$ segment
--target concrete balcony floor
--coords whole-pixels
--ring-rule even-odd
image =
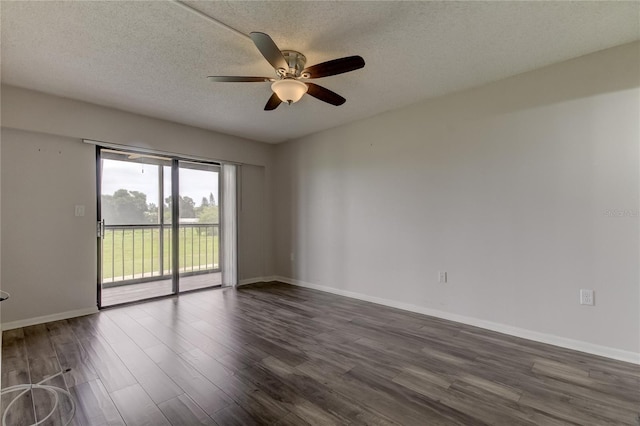
[[[157,281],[129,284],[102,289],[102,306],[104,307],[146,299],[161,296],[172,294],[172,288],[171,279],[163,279]],[[212,273],[180,277],[180,292],[221,285],[221,272]]]

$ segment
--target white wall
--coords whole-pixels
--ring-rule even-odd
[[[239,242],[239,278],[247,280],[273,274],[272,210],[270,197],[264,195],[272,191],[273,146],[90,104],[9,86],[2,86],[2,154],[1,158],[2,210],[2,288],[12,293],[11,301],[3,302],[2,317],[3,323],[91,310],[96,306],[96,241],[94,228],[96,219],[95,148],[83,143],[82,138],[166,151],[183,155],[251,164],[242,168],[261,171],[242,173],[244,191],[242,201],[249,205],[262,204],[264,209],[247,211],[240,217],[239,229],[262,229],[261,239],[257,242],[244,239]],[[74,217],[75,204],[86,205],[85,217]]]
[[[418,308],[472,323],[497,325],[497,329],[517,328],[529,336],[559,337],[560,344],[578,340],[574,346],[610,348],[624,355],[640,353],[639,232],[639,140],[640,94],[639,43],[603,51],[488,85],[383,114],[276,146],[276,199],[277,275],[299,282]],[[596,290],[596,307],[578,305],[579,288]],[[448,271],[449,283],[437,284],[437,271]],[[629,211],[621,217],[607,216],[609,210]]]

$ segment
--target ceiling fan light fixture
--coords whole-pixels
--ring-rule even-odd
[[[290,104],[299,101],[308,90],[308,86],[304,82],[289,78],[287,79],[278,80],[271,84],[271,88],[281,101],[286,102]]]
[[[265,33],[257,32],[251,32],[249,36],[262,55],[274,69],[277,78],[263,77],[235,76],[208,76],[209,80],[215,82],[273,82],[271,86],[273,92],[264,107],[265,112],[274,110],[283,102],[290,104],[297,102],[306,94],[323,102],[336,106],[342,105],[347,101],[342,96],[320,85],[305,81],[309,79],[314,79],[336,75],[356,70],[365,66],[364,58],[357,56],[352,56],[340,58],[324,62],[305,68],[306,58],[302,53],[291,50],[280,50],[271,37]]]

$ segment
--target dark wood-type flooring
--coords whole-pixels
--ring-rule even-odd
[[[105,310],[98,314],[3,332],[2,387],[38,380],[66,368],[72,369],[50,383],[70,389],[77,403],[75,425],[351,425],[567,425],[603,425],[624,424],[637,426],[640,407],[640,367],[504,335],[464,325],[284,284],[270,283],[231,289],[214,289],[151,302]],[[33,424],[32,398],[36,398],[39,419],[48,411],[49,398],[40,391],[25,395],[9,414],[9,425]],[[60,424],[59,416],[48,425]]]

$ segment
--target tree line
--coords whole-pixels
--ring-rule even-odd
[[[139,191],[132,191],[125,189],[119,189],[111,195],[103,193],[101,200],[102,217],[107,225],[138,224],[159,224],[159,207],[154,203],[148,203],[146,194]],[[214,196],[211,192],[208,197],[202,197],[199,207],[191,197],[185,196],[179,196],[179,209],[181,218],[197,218],[199,223],[218,223],[218,206]],[[171,222],[171,215],[172,197],[166,197],[163,201],[163,223]]]

